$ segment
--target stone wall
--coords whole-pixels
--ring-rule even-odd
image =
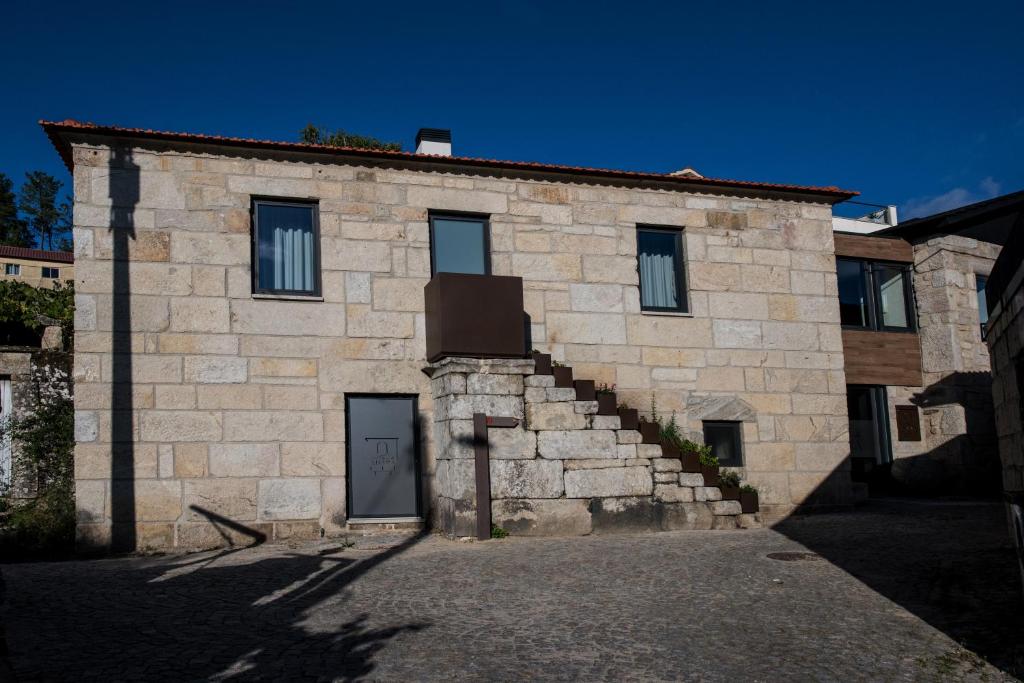
[[[896,481],[922,491],[972,493],[993,493],[998,481],[998,459],[992,411],[989,352],[981,335],[975,277],[989,274],[1001,246],[955,235],[944,235],[914,245],[914,285],[922,350],[923,388],[889,387],[890,419],[893,429],[893,476]],[[912,403],[921,407],[922,442],[897,441],[894,406]]]
[[[1018,270],[1018,281],[1016,291],[1008,290],[1003,297],[1004,305],[1000,313],[991,319],[987,341],[992,353],[993,362],[992,375],[992,391],[1002,469],[1002,489],[1024,497],[1024,397],[1021,393],[1024,370],[1024,295],[1024,288],[1019,285],[1020,272],[1024,270],[1022,265]]]
[[[760,487],[763,510],[777,518],[805,503],[849,503],[847,419],[830,207],[826,204],[594,182],[544,176],[516,177],[409,166],[374,166],[365,161],[192,146],[115,146],[98,137],[75,144],[76,359],[78,443],[75,462],[82,540],[103,545],[110,539],[112,499],[132,481],[133,518],[141,546],[207,546],[223,542],[197,506],[275,537],[345,529],[345,392],[418,393],[423,420],[429,423],[434,409],[424,366],[423,286],[430,277],[427,211],[469,211],[490,215],[492,273],[522,276],[535,347],[577,367],[579,376],[617,385],[620,397],[643,410],[654,396],[662,413],[676,412],[692,430],[725,399],[745,405],[745,477]],[[250,206],[254,195],[318,200],[324,301],[313,302],[253,297],[250,268]],[[635,231],[638,223],[684,227],[691,315],[651,315],[639,311]],[[423,440],[424,500],[434,503],[435,450],[429,432]],[[132,469],[112,468],[111,453],[131,443]],[[114,310],[130,322],[130,330],[117,330]],[[131,398],[131,415],[119,414],[125,397]],[[116,240],[129,233],[116,260]],[[113,448],[112,433],[124,442]]]
[[[31,385],[32,353],[27,350],[0,350],[0,377],[11,381],[12,416],[22,416],[31,404]],[[11,456],[9,464],[0,463],[0,467],[9,467],[9,471],[0,473],[0,494],[16,499],[23,499],[35,497],[37,490],[37,482],[34,474],[19,455],[19,447],[16,441],[11,443]]]
[[[431,365],[437,457],[437,529],[452,537],[474,536],[477,512],[475,475],[473,413],[519,419],[519,426],[488,429],[489,467],[492,524],[518,535],[584,535],[594,532],[628,530],[724,529],[760,525],[756,514],[742,515],[739,501],[722,499],[721,489],[706,485],[701,473],[683,473],[680,459],[664,457],[661,444],[642,443],[641,433],[634,429],[623,429],[618,415],[598,415],[598,401],[580,400],[574,388],[555,386],[555,376],[534,374],[533,361],[450,358]]]

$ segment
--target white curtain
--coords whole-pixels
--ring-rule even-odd
[[[309,229],[277,227],[273,231],[273,241],[275,254],[272,287],[276,290],[301,291],[313,291],[314,262],[313,255],[313,234]]]
[[[676,277],[673,253],[666,253],[642,252],[639,256],[639,262],[641,282],[642,306],[647,307],[672,308],[678,307],[678,294],[676,286]]]

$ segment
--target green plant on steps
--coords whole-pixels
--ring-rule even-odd
[[[501,527],[497,525],[492,523],[491,528],[491,533],[490,537],[493,539],[499,539],[508,537],[509,533]]]
[[[611,394],[615,393],[616,386],[617,385],[613,384],[602,383],[597,385],[596,390],[596,394]]]
[[[735,488],[740,486],[740,478],[737,472],[731,470],[721,471],[719,481],[722,488]]]
[[[705,447],[706,451],[702,450],[699,454],[699,458],[701,465],[708,467],[714,467],[719,465],[719,461],[717,457],[711,454],[710,447]]]
[[[753,486],[749,484],[745,484],[740,487],[740,491],[743,493],[757,493],[757,489]]]

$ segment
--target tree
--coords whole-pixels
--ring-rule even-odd
[[[7,175],[0,173],[0,244],[12,246],[31,247],[33,243],[30,231],[25,221],[19,216],[16,198],[13,188],[13,183]]]
[[[55,244],[62,245],[61,240],[66,238],[71,226],[71,210],[69,200],[59,201],[59,195],[63,183],[47,173],[40,171],[26,173],[26,181],[21,187],[18,207],[25,218],[31,231],[35,235],[39,248],[53,250]]]
[[[325,128],[309,123],[300,132],[300,141],[304,143],[321,145],[385,150],[390,151],[402,151],[401,143],[381,141],[375,137],[352,134],[340,129],[332,133]]]

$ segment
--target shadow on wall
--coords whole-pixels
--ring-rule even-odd
[[[109,165],[110,230],[112,235],[112,287],[111,430],[111,480],[110,484],[111,550],[123,552],[136,550],[135,484],[134,480],[135,448],[133,389],[132,328],[130,261],[130,242],[135,240],[135,209],[140,197],[140,181],[139,166],[134,162],[130,148],[116,145],[111,149]]]
[[[299,677],[315,680],[362,681],[375,671],[374,656],[400,633],[425,629],[431,624],[418,621],[375,625],[372,614],[350,614],[336,621],[315,620],[314,609],[329,601],[332,614],[347,614],[344,607],[355,581],[371,570],[415,545],[426,536],[417,535],[386,551],[362,560],[337,556],[339,545],[315,555],[281,554],[247,562],[237,549],[147,562],[135,560],[130,578],[109,583],[90,581],[71,574],[62,589],[89,596],[88,604],[117,605],[117,609],[80,609],[63,615],[61,620],[40,620],[39,632],[11,634],[12,650],[20,654],[13,663],[20,680],[73,680],[84,671],[107,680],[148,680],[159,677],[187,680],[289,680]],[[105,637],[80,640],[66,635],[70,633],[102,633]],[[96,578],[95,571],[83,575]]]
[[[772,528],[810,549],[1004,671],[1024,677],[1024,613],[1016,554],[1007,530],[1006,516],[1002,505],[989,500],[943,501],[920,499],[872,499],[855,515],[837,514],[811,520],[807,514],[797,514],[780,521]],[[845,478],[849,482],[849,471],[841,464],[809,498],[824,503],[835,498],[834,488]],[[801,508],[798,512],[821,510],[829,506]]]
[[[878,482],[877,493],[908,495],[932,495],[947,494],[998,497],[1001,492],[1001,468],[994,422],[991,388],[992,378],[989,372],[958,372],[930,385],[912,398],[911,402],[922,410],[923,431],[928,432],[930,420],[940,421],[939,429],[949,432],[961,432],[944,443],[921,455],[896,459],[889,469],[888,476]]]

